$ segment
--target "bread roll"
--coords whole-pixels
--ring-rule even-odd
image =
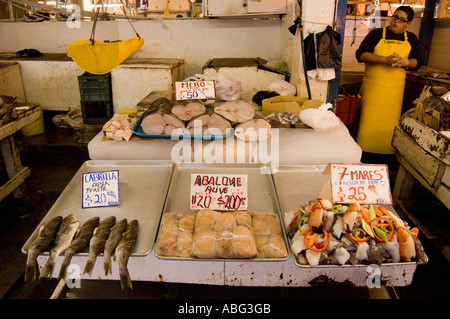
[[[238,226],[239,225],[243,225],[248,227],[252,227],[251,226],[252,219],[249,213],[245,211],[235,211],[232,213],[235,218],[236,218]]]
[[[204,229],[213,229],[214,224],[221,213],[213,210],[206,209],[204,210],[198,210],[197,215],[195,229],[196,232],[201,230]]]
[[[237,258],[238,256],[233,244],[234,234],[232,231],[228,230],[224,230],[217,233],[218,249],[218,256],[221,258]]]
[[[176,243],[178,250],[178,255],[181,257],[191,257],[192,253],[193,243],[193,236],[192,232],[187,232],[179,231]]]
[[[196,218],[197,217],[193,214],[187,214],[180,218],[179,222],[178,227],[180,231],[193,233],[195,228]]]
[[[206,229],[202,229],[195,233],[193,237],[193,255],[198,258],[217,258],[218,256],[216,246],[217,243],[216,234],[213,230]]]
[[[236,225],[237,225],[237,221],[235,217],[232,213],[221,213],[219,217],[217,218],[213,227],[214,231],[219,232],[226,230],[233,230]]]
[[[250,229],[245,226],[239,225],[234,228],[234,246],[239,257],[244,258],[251,258],[257,256],[257,250],[254,236]]]

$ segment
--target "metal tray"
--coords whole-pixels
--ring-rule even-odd
[[[284,231],[286,232],[286,226],[284,222],[284,213],[290,211],[299,209],[301,204],[321,196],[327,188],[326,183],[330,182],[330,176],[321,173],[325,170],[326,165],[287,165],[285,166],[280,166],[273,170],[273,179],[279,202]],[[298,263],[296,256],[292,253],[295,264],[300,267],[309,268],[313,268],[317,267],[321,268],[326,267],[338,268],[343,267],[368,267],[364,264],[358,265],[320,265],[316,266],[304,265]],[[396,265],[415,266],[417,262],[401,262],[397,263],[383,263],[382,266]],[[398,216],[392,206],[383,206],[386,208]],[[286,239],[290,248],[291,244],[289,239]]]
[[[232,163],[224,164],[182,163],[175,165],[170,186],[165,205],[163,215],[175,211],[183,213],[187,213],[191,212],[189,204],[191,173],[226,174],[248,175],[248,207],[247,211],[256,211],[274,213],[278,216],[280,223],[284,223],[280,212],[280,208],[270,172],[270,167],[263,164],[230,164]],[[187,260],[224,261],[278,261],[287,260],[290,255],[290,248],[287,242],[284,226],[280,224],[287,251],[287,256],[283,258],[272,258],[230,259],[223,258],[209,259],[179,257],[159,256],[155,250],[155,255],[159,258],[164,259]],[[262,171],[268,174],[263,174]]]
[[[41,224],[45,224],[54,217],[59,215],[64,217],[70,214],[74,215],[82,224],[90,218],[97,216],[103,219],[109,216],[115,216],[117,221],[126,218],[130,221],[136,218],[139,222],[139,229],[137,241],[133,255],[147,255],[152,250],[171,177],[173,170],[173,161],[132,161],[110,160],[98,161],[94,160],[85,162],[80,168],[22,248],[22,253],[27,253],[29,247],[36,237]],[[120,201],[119,206],[88,208],[82,209],[82,173],[106,170],[119,170],[119,179]],[[88,248],[78,254],[88,254]]]
[[[170,135],[150,134],[146,134],[143,130],[141,126],[142,121],[144,117],[145,113],[143,113],[140,118],[136,124],[133,128],[133,133],[138,136],[143,137],[164,138],[173,139],[171,138],[178,139],[184,139],[182,138],[191,139],[211,140],[220,139],[224,139],[231,135],[232,134],[232,130],[231,129],[224,135],[190,135],[190,134],[174,136]]]

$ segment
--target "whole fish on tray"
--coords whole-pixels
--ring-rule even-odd
[[[105,244],[104,253],[104,265],[105,275],[111,273],[111,257],[115,250],[118,244],[122,238],[123,234],[126,229],[127,225],[127,219],[123,219],[115,224],[111,229],[110,234]]]
[[[94,231],[93,237],[91,239],[89,245],[89,256],[84,269],[83,274],[87,273],[91,275],[97,257],[100,253],[104,251],[105,244],[110,233],[111,228],[115,225],[116,219],[113,215],[102,220],[99,225]]]
[[[79,227],[80,223],[74,215],[70,214],[63,219],[56,235],[53,247],[50,251],[49,257],[47,261],[42,270],[40,277],[51,277],[52,276],[57,257],[65,250],[69,247]]]
[[[66,250],[64,255],[64,259],[61,266],[59,275],[59,279],[65,278],[67,273],[67,269],[74,254],[76,253],[88,245],[89,241],[91,238],[96,227],[98,227],[100,218],[98,217],[93,217],[85,222],[81,227],[77,233],[74,240],[71,244]]]
[[[129,257],[133,251],[137,240],[138,229],[139,225],[137,220],[132,220],[127,226],[126,230],[123,235],[115,251],[115,256],[117,259],[119,270],[120,281],[122,290],[126,287],[132,289],[132,285],[130,276],[127,267]]]
[[[27,257],[25,275],[25,282],[31,279],[35,280],[37,276],[36,265],[36,259],[38,255],[49,247],[53,241],[63,218],[61,216],[57,216],[52,219],[45,225],[41,225],[39,229],[37,237],[28,249],[27,253]]]

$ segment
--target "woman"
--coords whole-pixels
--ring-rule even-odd
[[[406,31],[407,27],[411,25],[414,15],[413,9],[408,6],[400,6],[394,13],[388,27],[373,29],[364,39],[356,52],[357,61],[366,63],[362,87],[362,105],[358,131],[356,140],[364,152],[380,154],[393,154],[394,150],[391,145],[394,128],[398,124],[401,113],[406,74],[406,69],[419,69],[423,59],[423,51],[416,36],[411,32]]]

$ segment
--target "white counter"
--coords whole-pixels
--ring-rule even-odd
[[[129,141],[117,141],[103,140],[103,133],[99,132],[88,144],[89,157],[94,160],[171,160],[178,162],[180,161],[172,157],[172,149],[175,153],[184,154],[183,162],[199,162],[199,157],[193,155],[201,149],[203,155],[200,161],[207,162],[213,159],[210,153],[212,148],[221,145],[225,142],[226,150],[237,149],[238,158],[245,150],[245,159],[231,162],[258,162],[268,164],[268,156],[272,151],[278,151],[278,158],[270,157],[272,165],[277,160],[280,165],[312,165],[327,164],[331,162],[346,163],[356,163],[360,162],[362,151],[351,136],[343,123],[340,127],[325,133],[317,132],[309,128],[290,128],[272,129],[272,135],[268,143],[262,142],[240,143],[232,136],[224,140],[209,141],[191,140],[175,140],[159,138],[136,138]],[[231,161],[214,161],[218,162],[229,162]]]

